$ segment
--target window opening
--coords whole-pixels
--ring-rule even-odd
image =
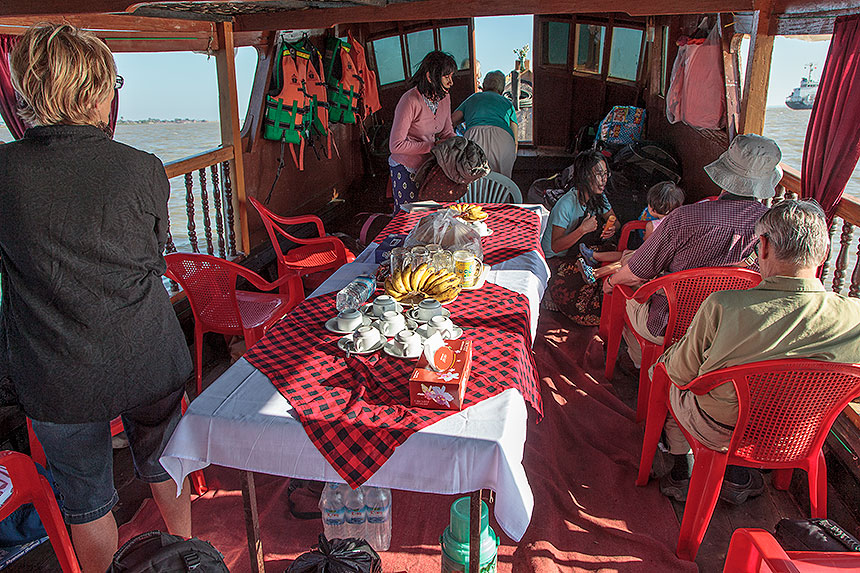
[[[643,30],[615,26],[613,29],[612,34],[608,75],[613,78],[631,81],[636,81],[638,73],[643,35]]]
[[[606,27],[601,25],[591,24],[576,24],[575,47],[575,59],[574,70],[600,74],[602,70],[604,46],[606,31]]]
[[[393,36],[371,41],[371,44],[376,66],[377,75],[380,86],[385,85],[406,80],[405,79],[402,48],[400,40],[400,36]]]
[[[414,74],[420,66],[422,60],[427,54],[435,49],[433,33],[433,29],[427,29],[409,33],[406,36],[407,46],[410,68],[410,76]]]
[[[440,49],[452,55],[457,63],[459,70],[470,69],[470,55],[468,26],[463,26],[450,26],[439,29]]]
[[[570,32],[570,23],[566,22],[552,21],[548,21],[543,23],[544,60],[542,63],[546,65],[555,65],[568,66],[568,51]]]
[[[513,101],[512,72],[516,72],[519,85],[519,95],[517,105],[517,138],[520,143],[532,143],[532,122],[533,74],[531,68],[534,23],[532,15],[519,15],[515,16],[483,17],[474,19],[475,48],[477,65],[476,73],[479,88],[484,74],[497,69],[506,75],[504,95]],[[565,59],[562,64],[566,63],[567,40],[565,40]]]

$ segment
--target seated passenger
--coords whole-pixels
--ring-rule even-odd
[[[673,383],[669,391],[669,399],[681,425],[705,446],[718,451],[726,451],[738,414],[738,401],[733,385],[728,382],[701,396],[678,389],[701,375],[721,368],[759,361],[789,358],[804,358],[841,363],[855,363],[860,355],[860,300],[826,291],[816,275],[817,267],[827,258],[829,238],[824,212],[815,201],[786,201],[778,203],[763,215],[755,227],[759,263],[763,280],[758,286],[748,290],[714,292],[703,302],[684,337],[666,351],[661,358]],[[674,459],[673,471],[661,480],[661,492],[683,502],[689,482],[688,444],[673,418],[668,416],[664,429],[667,446]],[[740,504],[748,497],[762,492],[763,483],[759,472],[729,465],[721,494],[721,499]]]
[[[723,191],[718,200],[682,206],[671,213],[619,271],[604,281],[603,290],[609,293],[616,283],[636,287],[660,275],[694,268],[736,265],[752,254],[755,241],[754,225],[767,208],[758,201],[773,196],[782,173],[778,166],[782,154],[773,140],[757,135],[749,134],[736,137],[720,158],[705,167],[705,171]],[[634,329],[642,338],[661,345],[668,320],[668,301],[662,293],[657,293],[644,305],[631,300],[627,302],[627,312]],[[641,348],[634,335],[625,327],[624,336],[632,362],[638,368],[641,362]]]
[[[656,184],[649,189],[647,195],[648,205],[642,212],[639,221],[647,221],[644,233],[644,239],[648,238],[668,214],[682,205],[685,197],[684,191],[672,182],[667,181]],[[586,283],[616,273],[632,256],[635,250],[615,251],[600,251],[587,247],[584,243],[580,243],[579,247],[584,259],[580,266]],[[612,263],[601,267],[600,263]],[[641,234],[643,231],[634,231]]]
[[[577,324],[591,326],[599,324],[601,296],[598,288],[583,281],[576,267],[579,243],[593,244],[614,235],[618,227],[618,222],[606,224],[614,215],[607,199],[603,193],[609,176],[608,167],[603,155],[596,151],[584,151],[574,158],[574,187],[563,196],[552,209],[547,227],[542,239],[542,247],[552,272],[545,299],[550,302],[549,308],[557,308]]]
[[[483,81],[483,91],[470,96],[452,113],[452,123],[455,127],[464,121],[466,125],[465,137],[475,142],[484,150],[491,170],[502,174],[510,178],[517,151],[517,117],[511,101],[502,96],[505,84],[505,76],[501,71],[495,70],[486,74]]]

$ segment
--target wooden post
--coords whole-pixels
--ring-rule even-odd
[[[234,150],[232,177],[234,211],[237,215],[235,222],[235,233],[240,239],[238,250],[247,254],[250,248],[250,243],[247,218],[245,186],[238,106],[234,52],[233,22],[220,22],[216,25],[218,44],[218,49],[215,53],[219,93],[219,110],[222,145],[232,146]]]
[[[255,573],[265,573],[265,569],[259,524],[259,520],[253,471],[241,470],[241,479],[245,521],[246,525],[246,533],[249,550],[252,571]]]
[[[720,14],[717,21],[720,28],[721,35],[726,96],[726,125],[729,142],[738,134],[740,110],[738,51],[739,39],[735,33],[733,14]]]
[[[482,504],[481,500],[482,494],[482,490],[478,490],[470,494],[470,524],[469,545],[470,549],[469,558],[469,573],[479,573],[480,569],[481,531],[481,524]]]
[[[771,22],[772,1],[768,0],[756,1],[756,24],[755,31],[751,37],[745,77],[743,104],[741,111],[741,125],[738,133],[749,133],[762,134],[763,132],[774,37],[770,32]]]

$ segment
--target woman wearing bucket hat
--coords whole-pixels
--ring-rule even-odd
[[[604,291],[609,292],[617,284],[637,286],[663,274],[704,267],[733,266],[752,257],[756,240],[755,223],[768,209],[758,201],[773,196],[782,173],[778,165],[781,159],[779,147],[773,140],[754,134],[737,136],[722,155],[703,169],[722,190],[719,200],[686,205],[674,210],[636,252],[624,267],[604,282]],[[662,345],[668,319],[668,302],[664,295],[656,295],[644,304],[628,301],[627,313],[636,332],[646,339]],[[630,356],[637,368],[641,360],[641,350],[635,336],[625,328],[624,334]]]

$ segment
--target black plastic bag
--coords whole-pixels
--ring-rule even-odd
[[[358,538],[338,539],[328,540],[323,533],[319,535],[319,545],[314,547],[312,551],[300,555],[290,566],[285,573],[382,573],[381,559],[367,541]]]
[[[860,552],[860,542],[831,520],[815,518],[811,519],[782,519],[775,527],[775,537],[782,547],[788,551],[845,552]]]

